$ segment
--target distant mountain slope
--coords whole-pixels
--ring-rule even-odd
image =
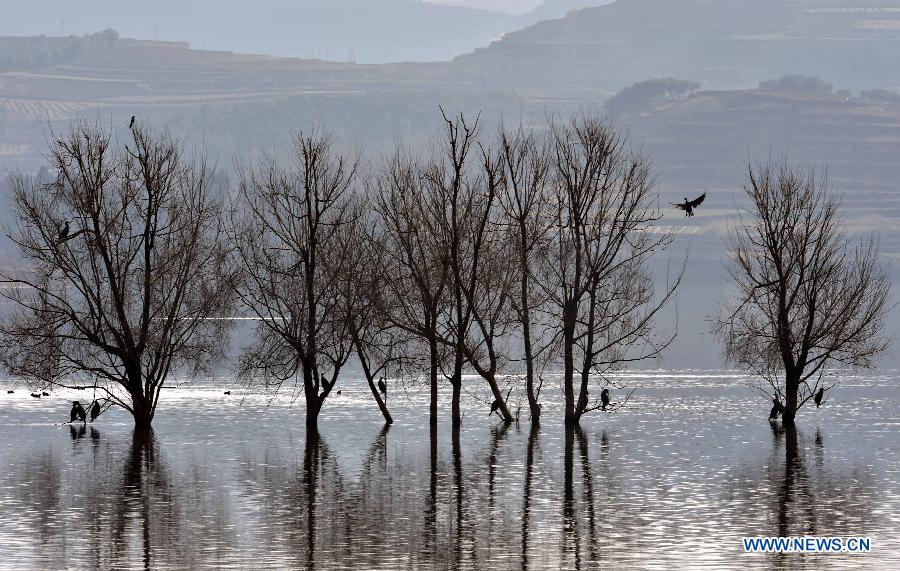
[[[198,48],[348,61],[353,60],[363,63],[445,60],[487,44],[509,30],[522,26],[514,15],[460,7],[432,4],[416,0],[178,0],[87,0],[80,2],[65,0],[42,0],[36,3],[17,0],[0,0],[0,35],[81,35],[111,28],[128,37],[185,41]]]
[[[542,22],[520,31],[507,34],[503,39],[456,60],[460,73],[479,81],[519,85],[531,91],[545,91],[548,84],[568,93],[577,95],[609,93],[643,79],[674,76],[703,82],[706,87],[723,88],[751,86],[763,79],[793,74],[814,75],[851,89],[900,85],[900,69],[896,57],[900,43],[900,0],[680,0],[620,0],[610,5],[580,10],[561,19]]]

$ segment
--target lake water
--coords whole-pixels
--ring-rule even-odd
[[[795,432],[767,422],[768,404],[749,389],[745,377],[718,372],[642,372],[629,378],[637,390],[625,408],[584,418],[580,431],[564,431],[555,391],[546,389],[545,420],[537,431],[526,422],[503,429],[484,403],[467,399],[463,429],[455,436],[443,417],[434,441],[427,425],[426,393],[395,392],[388,401],[396,423],[386,430],[366,388],[358,381],[342,381],[343,393],[324,405],[318,438],[306,438],[302,403],[247,394],[225,381],[194,383],[165,392],[151,435],[135,434],[128,416],[112,410],[86,429],[55,424],[67,418],[71,398],[61,391],[45,399],[30,398],[27,388],[0,384],[0,569],[124,568],[521,569],[821,568],[900,569],[900,373],[882,373],[846,378],[821,409],[803,409]],[[744,554],[742,536],[870,536],[873,550],[868,554],[776,555]],[[470,391],[484,397],[481,385],[472,380]]]

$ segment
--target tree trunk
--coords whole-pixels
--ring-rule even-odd
[[[306,424],[307,432],[317,432],[318,429],[317,424],[318,418],[322,405],[324,399],[314,395],[312,398],[307,397],[306,410]]]
[[[429,339],[430,367],[430,413],[429,418],[431,426],[437,425],[438,405],[438,350],[437,339],[432,335]]]
[[[799,379],[799,375],[789,373],[786,378],[785,391],[785,395],[786,401],[784,405],[783,419],[782,421],[783,425],[793,425],[795,421],[798,405]]]
[[[454,367],[451,380],[452,390],[452,401],[451,408],[452,424],[457,430],[461,423],[461,414],[460,405],[462,378],[462,373],[464,361],[463,349],[458,340],[454,352]]]
[[[570,300],[566,303],[563,314],[564,371],[565,418],[565,426],[572,426],[579,421],[575,415],[574,380],[574,335],[576,315],[576,306],[575,302]]]
[[[140,431],[146,431],[151,428],[154,412],[152,400],[141,393],[132,394],[133,415],[135,424],[135,430]]]

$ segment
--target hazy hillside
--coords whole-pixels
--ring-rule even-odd
[[[575,96],[599,95],[615,91],[631,83],[653,77],[675,76],[700,81],[708,88],[729,88],[755,85],[760,80],[792,74],[814,75],[851,89],[900,85],[900,70],[895,57],[900,31],[900,0],[851,1],[847,0],[806,1],[802,0],[619,0],[611,5],[580,10],[563,19],[543,22],[518,32],[511,33],[489,47],[456,59],[461,73],[483,82],[513,84],[532,91],[546,90],[548,85]]]
[[[156,0],[149,2],[134,0],[91,0],[76,3],[65,0],[43,0],[39,2],[22,2],[18,0],[0,0],[0,35],[82,35],[108,28],[117,29],[123,36],[188,42],[198,48],[371,63],[382,62],[447,60],[497,39],[505,32],[523,26],[517,18],[509,14],[427,3],[419,0],[258,0]]]

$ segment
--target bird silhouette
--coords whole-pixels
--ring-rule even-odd
[[[227,395],[231,395],[231,391],[226,391],[222,394]]]
[[[61,243],[65,241],[68,237],[70,230],[70,221],[66,220],[63,227],[60,230],[58,234],[58,242]]]
[[[814,399],[817,408],[821,407],[822,400],[824,396],[824,387],[820,387],[819,391],[815,394]]]
[[[47,397],[51,396],[49,392],[44,391],[42,394],[43,397]]]
[[[135,123],[135,119],[136,119],[134,115],[132,115],[130,121],[129,125],[129,129],[133,129]]]
[[[70,422],[74,422],[77,420],[84,422],[86,419],[86,413],[83,407],[79,401],[73,401],[72,406],[70,413]]]
[[[499,400],[496,399],[491,403],[489,417],[493,414],[498,411],[500,405]]]
[[[692,201],[685,198],[683,203],[672,203],[678,209],[685,210],[685,217],[690,217],[694,216],[693,210],[701,204],[705,200],[706,194],[706,193],[697,198]]]
[[[331,388],[331,385],[327,380],[324,374],[325,373],[322,373],[320,379],[320,383],[325,393],[329,392]]]
[[[340,390],[336,391],[337,396],[338,395],[341,395],[342,394],[342,390]]]
[[[610,399],[609,392],[608,388],[604,388],[601,394],[601,410],[605,411],[607,407],[610,403]]]
[[[94,422],[101,413],[101,408],[98,402],[94,401],[90,408],[90,422]]]
[[[9,390],[8,389],[7,394],[14,394],[14,391],[13,390]]]
[[[30,396],[34,398],[41,398],[41,395],[36,393],[31,393],[31,395]]]
[[[382,395],[386,395],[387,387],[385,382],[383,378],[380,378],[377,385],[379,391]]]

